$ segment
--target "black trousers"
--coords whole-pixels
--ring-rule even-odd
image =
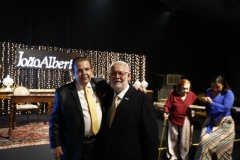
[[[94,144],[95,144],[95,137],[86,137],[84,140],[84,145],[83,154],[81,160],[96,160],[96,156],[97,157],[95,149],[96,149]]]

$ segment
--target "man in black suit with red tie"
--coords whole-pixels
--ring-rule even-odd
[[[129,68],[128,64],[122,61],[117,61],[111,65],[110,74],[110,82],[113,92],[108,91],[107,94],[97,95],[101,100],[105,112],[103,115],[102,128],[101,133],[103,136],[103,153],[102,155],[104,160],[157,160],[158,156],[158,146],[159,142],[158,135],[158,128],[153,108],[152,103],[148,95],[143,92],[136,90],[133,86],[129,85],[130,75]],[[97,82],[96,87],[96,91],[99,86]],[[111,93],[110,97],[108,93]]]

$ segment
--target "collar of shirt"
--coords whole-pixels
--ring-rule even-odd
[[[79,91],[84,89],[84,85],[83,87],[80,83],[79,85],[76,81],[76,87],[78,91]],[[85,86],[87,86],[90,91],[92,87],[92,86],[90,82],[87,82],[89,83]]]

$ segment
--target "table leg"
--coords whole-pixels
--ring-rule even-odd
[[[13,114],[12,112],[13,117],[12,124],[12,130],[14,130],[16,126],[16,108],[14,106],[13,110]]]
[[[48,109],[47,113],[48,111],[48,115],[52,114],[51,113],[51,108],[52,110],[51,105],[53,103],[49,102],[47,104]]]
[[[14,120],[15,108],[14,104],[10,104],[10,110],[9,121],[9,125],[8,138],[11,138],[12,134],[13,122]]]

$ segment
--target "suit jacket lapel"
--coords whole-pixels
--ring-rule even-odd
[[[78,92],[77,94],[76,82],[74,82],[76,81],[72,82],[71,87],[70,85],[71,93],[72,94],[74,101],[75,99],[76,107],[77,107],[82,121],[84,122],[82,107],[80,102]],[[93,78],[90,82],[94,91],[95,91],[95,82],[93,82]]]
[[[128,111],[127,107],[131,107],[129,105],[130,102],[133,89],[131,86],[130,87],[126,93],[125,94],[123,98],[119,104],[117,108],[116,113],[114,119],[112,123],[112,126],[114,126],[115,122],[119,121],[117,120],[119,119],[123,118],[121,117],[123,116],[127,113],[124,113]],[[108,121],[109,123],[109,118]]]
[[[95,91],[95,85],[96,83],[94,79],[91,79],[90,83],[92,87],[93,91]]]
[[[103,129],[105,130],[108,130],[109,128],[109,123],[112,106],[110,105],[112,105],[113,97],[114,94],[113,93],[107,97],[106,96],[104,100],[105,104],[104,102],[105,113],[103,115],[103,123],[102,121],[103,125]]]
[[[81,105],[77,91],[75,82],[76,81],[72,82],[71,88],[69,89],[71,89],[71,93],[76,104],[76,108],[77,107],[82,121],[84,121],[82,108]]]
[[[117,112],[120,112],[120,116],[123,112],[127,111],[127,106],[128,108],[131,97],[132,89],[133,89],[130,85],[130,87],[126,93],[125,94],[123,98],[119,104],[117,108]]]

